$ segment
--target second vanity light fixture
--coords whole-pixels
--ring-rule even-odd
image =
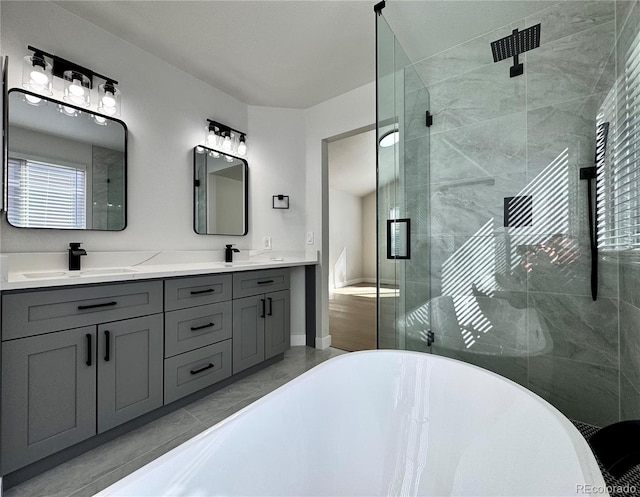
[[[224,154],[236,155],[240,157],[246,157],[247,153],[247,134],[213,120],[207,119],[208,124],[205,128],[205,145],[210,148],[219,150]]]
[[[118,117],[121,112],[121,91],[115,86],[119,83],[111,78],[57,56],[31,46],[26,47],[34,53],[23,58],[23,87],[33,92],[48,96],[53,95],[53,77],[60,77],[64,82],[63,100],[73,106],[88,108],[91,104],[91,94],[94,78],[98,78],[105,81],[98,86],[98,112],[113,117]],[[60,111],[70,116],[74,116],[78,113],[73,108],[60,105]],[[46,58],[51,59],[52,63],[48,62]],[[34,101],[33,106],[39,103]]]

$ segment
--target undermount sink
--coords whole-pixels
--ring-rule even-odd
[[[61,271],[57,272],[43,272],[27,273],[23,273],[23,277],[34,279],[49,278],[66,276],[67,273],[62,271]]]
[[[91,269],[79,271],[61,271],[35,272],[23,273],[23,276],[30,279],[36,279],[53,278],[66,277],[93,276],[106,275],[119,274],[136,273],[136,270],[128,268],[102,268],[100,269]]]
[[[134,273],[138,272],[136,270],[128,268],[105,268],[103,269],[96,269],[86,270],[80,271],[80,274],[88,276],[95,275],[104,275],[117,274]]]

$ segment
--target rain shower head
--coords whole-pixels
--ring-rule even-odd
[[[491,46],[494,62],[498,62],[507,58],[514,57],[514,64],[511,68],[510,75],[512,77],[523,74],[523,65],[517,60],[520,54],[539,47],[540,43],[540,34],[541,24],[539,23],[522,31],[514,29],[512,34],[496,41],[491,42]]]

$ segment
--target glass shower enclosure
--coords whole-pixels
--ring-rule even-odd
[[[572,419],[597,426],[640,417],[640,137],[640,6],[635,2],[610,1],[604,2],[573,1],[545,4],[545,8],[425,59],[409,60],[383,12],[403,6],[391,3],[376,15],[378,173],[378,347],[421,351],[465,361],[501,374],[540,395]],[[519,55],[522,72],[512,70],[512,55],[496,62],[491,48],[493,43],[538,25],[539,45]],[[424,2],[425,19],[435,2]]]

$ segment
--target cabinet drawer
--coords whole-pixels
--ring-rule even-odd
[[[231,301],[169,312],[165,313],[165,357],[170,357],[231,338],[232,334],[232,306]]]
[[[191,307],[215,303],[231,299],[232,293],[231,289],[232,283],[232,278],[231,274],[216,275],[169,279],[165,281],[165,310],[169,311]]]
[[[289,288],[289,268],[279,268],[279,269],[255,271],[251,271],[234,273],[233,278],[233,295],[234,299],[257,295],[269,292],[284,290]]]
[[[162,312],[162,281],[146,281],[141,282],[95,286],[81,286],[73,288],[3,294],[2,299],[2,339],[6,340],[102,323]]]
[[[165,360],[164,367],[164,402],[167,404],[231,376],[231,339],[176,356]]]

